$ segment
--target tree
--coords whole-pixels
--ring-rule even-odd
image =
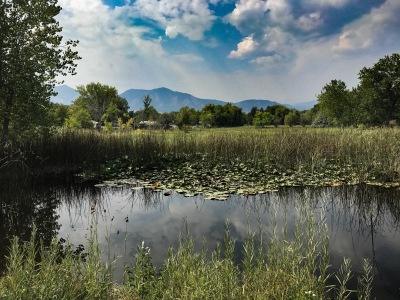
[[[331,118],[336,121],[336,123],[343,125],[350,125],[356,123],[357,121],[356,109],[358,109],[358,106],[356,102],[356,98],[354,98],[351,92],[347,89],[346,85],[343,81],[339,80],[332,80],[329,84],[325,85],[322,90],[320,95],[318,95],[318,102],[320,106],[321,111],[327,116]]]
[[[277,105],[273,105],[266,108],[266,111],[270,113],[273,117],[273,123],[276,128],[279,125],[283,125],[285,116],[289,113],[289,109],[286,107],[282,105],[276,104]]]
[[[176,117],[176,121],[179,128],[181,128],[185,125],[196,126],[199,122],[199,114],[195,109],[184,106],[179,111]]]
[[[391,120],[400,120],[400,54],[396,53],[381,59],[370,68],[363,68],[359,73],[360,84],[357,89],[360,97],[363,100],[361,104],[365,110],[373,114],[373,116],[369,119],[374,122],[388,125]]]
[[[129,107],[126,99],[119,96],[116,88],[98,83],[91,83],[84,86],[78,86],[77,89],[80,95],[74,102],[74,105],[84,108],[89,112],[91,119],[97,121],[101,120],[109,122],[117,122],[118,118],[122,118],[126,121],[129,117],[128,111]]]
[[[253,106],[250,111],[247,115],[247,124],[251,125],[252,123],[253,125],[253,120],[258,109],[256,108],[258,107]]]
[[[42,0],[22,1],[0,0],[0,115],[1,129],[0,144],[8,139],[10,128],[17,132],[33,127],[37,124],[42,123],[47,112],[50,96],[54,95],[53,89],[55,84],[59,82],[56,77],[71,74],[75,74],[76,62],[79,58],[78,53],[72,50],[79,42],[69,40],[62,44],[61,27],[55,18],[61,12],[61,7],[57,6],[57,0]]]
[[[69,106],[67,105],[62,104],[58,103],[52,103],[48,111],[49,123],[53,126],[63,126],[65,122],[65,121],[68,117],[69,110]]]
[[[80,106],[74,105],[72,105],[69,110],[68,114],[69,116],[68,117],[65,121],[65,125],[69,128],[80,128],[78,129],[84,128],[88,129],[93,128],[93,124],[89,112],[84,108]]]
[[[274,118],[274,116],[269,112],[260,110],[256,112],[254,117],[253,120],[253,125],[255,126],[262,127],[262,128],[269,125],[273,122]]]
[[[300,115],[298,111],[296,110],[292,110],[285,116],[284,121],[285,125],[292,127],[294,125],[298,124],[300,119]]]

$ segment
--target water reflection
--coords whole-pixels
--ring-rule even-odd
[[[166,196],[162,193],[154,193],[150,190],[132,191],[129,187],[117,188],[96,188],[91,184],[61,184],[47,181],[9,184],[1,187],[0,194],[1,217],[0,222],[0,259],[3,259],[8,244],[7,237],[17,235],[24,239],[28,239],[32,230],[32,225],[37,224],[39,236],[47,243],[55,236],[67,238],[76,245],[85,243],[92,229],[96,228],[100,243],[104,250],[104,259],[112,261],[118,258],[116,266],[116,280],[122,280],[123,263],[132,259],[137,245],[144,241],[151,249],[154,264],[160,266],[166,258],[168,247],[177,247],[179,242],[179,234],[182,230],[183,218],[187,218],[190,232],[196,239],[195,249],[201,250],[203,237],[207,240],[207,247],[212,250],[223,240],[225,220],[230,219],[232,236],[237,239],[237,258],[240,262],[242,248],[249,226],[256,232],[261,223],[263,232],[270,232],[276,219],[279,228],[287,222],[289,235],[295,224],[295,217],[300,213],[296,208],[296,203],[307,200],[308,209],[313,210],[317,213],[323,208],[329,228],[331,257],[333,268],[338,268],[344,256],[351,258],[353,269],[357,274],[362,268],[362,258],[372,258],[377,277],[374,283],[374,291],[377,298],[395,299],[400,297],[400,262],[396,259],[400,251],[400,243],[398,231],[400,220],[400,190],[390,190],[362,185],[358,186],[327,188],[287,188],[275,193],[253,196],[231,196],[227,202],[205,201],[201,196],[186,198],[178,194]]]

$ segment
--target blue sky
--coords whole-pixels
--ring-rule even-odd
[[[335,79],[342,79],[350,88],[358,84],[358,71],[365,66],[371,66],[384,56],[400,51],[400,0],[167,0],[58,0],[63,9],[58,19],[64,28],[63,35],[67,38],[80,40],[78,50],[83,59],[79,63],[77,76],[65,77],[65,83],[72,87],[93,82],[99,82],[117,87],[120,92],[133,88],[151,89],[164,86],[177,91],[190,93],[198,97],[235,102],[246,99],[267,99],[285,103],[293,103],[314,100],[324,85]]]

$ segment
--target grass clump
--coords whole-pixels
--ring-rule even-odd
[[[75,255],[71,245],[61,248],[59,243],[55,238],[48,248],[36,240],[36,235],[34,230],[30,241],[22,244],[19,239],[15,237],[12,241],[9,255],[7,268],[4,275],[0,279],[0,299],[108,299],[112,292],[112,277],[110,272],[100,259],[100,251],[94,237],[90,240],[88,248],[88,255],[83,256]]]

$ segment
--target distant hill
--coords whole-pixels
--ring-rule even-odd
[[[280,104],[280,103],[274,101],[266,100],[258,100],[252,99],[248,100],[245,100],[235,103],[232,104],[239,107],[246,113],[250,112],[252,107],[262,108],[264,109],[270,106]]]
[[[290,108],[294,108],[300,111],[304,110],[308,110],[314,107],[317,103],[317,101],[316,100],[312,100],[314,101],[310,101],[301,103],[291,104],[293,105],[287,104],[283,104],[287,107]]]
[[[143,109],[143,99],[145,95],[149,95],[152,99],[151,105],[155,107],[157,111],[164,112],[179,111],[180,107],[187,106],[200,111],[206,104],[223,105],[227,104],[227,102],[213,99],[206,99],[198,98],[190,94],[174,91],[164,87],[150,90],[138,89],[130,89],[119,95],[128,101],[130,109],[135,111]],[[58,96],[52,97],[51,101],[64,104],[71,104],[79,95],[74,89],[65,85],[55,87],[55,91],[58,92]],[[238,102],[232,104],[241,108],[244,112],[248,113],[254,105],[259,108],[264,108],[281,103],[268,100],[258,100],[252,99]],[[291,104],[281,104],[289,108],[294,108],[300,110],[304,110],[312,108],[316,103],[316,101],[310,101],[310,102]]]
[[[79,95],[79,93],[74,89],[66,85],[59,85],[61,86],[57,86],[53,89],[59,94],[57,96],[53,96],[50,100],[55,103],[59,103],[67,105],[70,105],[74,99],[75,100]]]
[[[165,112],[178,111],[181,107],[186,106],[193,108],[197,110],[201,110],[206,104],[223,105],[227,103],[222,101],[211,99],[204,99],[198,98],[186,93],[177,92],[163,87],[155,89],[150,90],[134,89],[128,90],[119,95],[126,99],[129,105],[131,110],[138,110],[143,109],[143,99],[145,95],[149,95],[152,99],[151,105],[155,107],[157,111],[161,112]]]

